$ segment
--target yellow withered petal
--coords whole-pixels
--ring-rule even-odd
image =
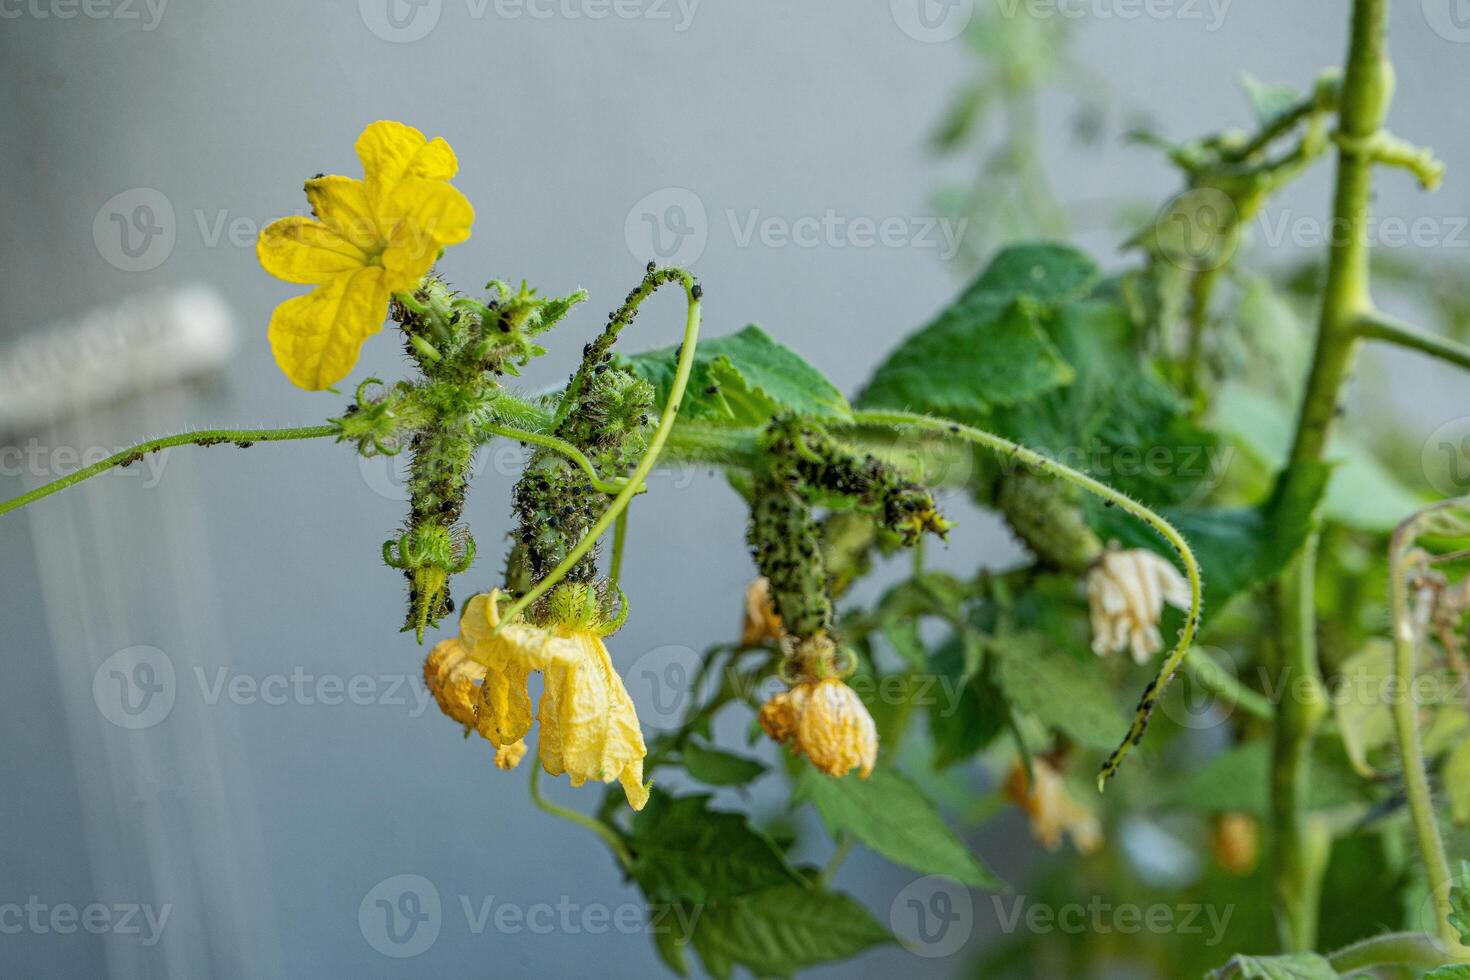
[[[335,232],[366,253],[372,253],[381,249],[382,233],[375,218],[364,181],[335,175],[325,175],[306,181],[305,190],[314,215]]]
[[[466,606],[460,622],[461,639],[468,653],[478,662],[494,668],[513,665],[524,671],[543,670],[552,664],[574,665],[582,662],[583,654],[580,648],[570,640],[522,622],[514,622],[500,626],[498,607],[499,590],[474,596]]]
[[[366,265],[368,260],[362,250],[322,222],[301,216],[293,216],[276,220],[262,229],[257,244],[257,256],[265,270],[278,278],[295,283],[321,284]]]
[[[475,724],[480,735],[497,746],[502,747],[518,742],[529,732],[533,720],[531,699],[528,690],[528,671],[518,665],[501,663],[486,669],[485,678],[479,691]]]
[[[376,210],[405,177],[418,177],[443,181],[451,179],[457,171],[457,159],[451,147],[441,137],[429,142],[418,129],[396,121],[382,120],[368,125],[357,141],[355,148],[363,167],[370,195]]]
[[[553,666],[545,672],[545,689],[537,717],[541,724],[539,747],[543,766],[550,775],[568,775],[573,786],[579,786],[590,780],[605,782],[620,780],[632,809],[641,809],[649,795],[642,778],[646,749],[632,701],[615,671],[601,638],[590,632],[577,632],[570,638],[584,650],[585,660],[576,667]]]
[[[825,678],[814,685],[801,716],[795,741],[816,767],[833,776],[839,777],[858,767],[860,777],[867,778],[875,765],[878,746],[876,726],[866,707],[852,689],[836,678]]]
[[[444,714],[463,725],[469,726],[476,723],[475,703],[477,696],[477,686],[485,674],[485,669],[468,658],[456,638],[440,642],[432,649],[424,664],[424,676],[426,685]]]
[[[278,365],[292,382],[309,390],[320,390],[344,378],[356,363],[361,346],[368,337],[380,331],[388,307],[389,293],[380,267],[366,267],[335,278],[304,296],[285,301],[276,308],[270,321],[269,340]]]

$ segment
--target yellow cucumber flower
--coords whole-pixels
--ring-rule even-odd
[[[461,640],[467,655],[487,669],[478,695],[476,726],[481,735],[501,749],[521,741],[533,723],[527,682],[530,671],[541,670],[545,687],[535,716],[541,726],[538,749],[542,767],[551,776],[568,775],[574,787],[591,779],[605,783],[620,780],[631,808],[641,810],[650,792],[643,780],[643,761],[647,752],[634,705],[613,665],[601,636],[592,625],[570,624],[546,630],[523,622],[500,624],[497,591],[471,598],[461,620]]]
[[[467,240],[474,217],[473,208],[463,194],[448,183],[459,166],[453,150],[441,137],[429,142],[419,130],[398,122],[378,121],[365,128],[355,147],[366,177],[362,180],[339,176],[319,176],[306,182],[306,194],[315,217],[293,216],[274,221],[260,232],[256,254],[267,272],[289,282],[316,285],[312,293],[282,302],[272,314],[268,335],[278,366],[294,384],[311,391],[325,388],[344,378],[356,363],[362,342],[382,328],[392,293],[410,290],[428,272],[443,247]]]
[[[450,639],[441,642],[432,649],[424,664],[424,677],[428,689],[445,715],[467,727],[477,725],[475,705],[479,695],[478,687],[485,675],[485,668],[467,657],[458,639]]]
[[[1030,820],[1033,835],[1047,850],[1056,850],[1060,845],[1064,834],[1070,838],[1079,853],[1085,855],[1096,851],[1103,842],[1101,822],[1089,807],[1072,796],[1059,769],[1045,759],[1037,758],[1032,761],[1033,784],[1020,760],[1012,765],[1004,785],[1006,795],[1026,812]]]
[[[795,754],[807,756],[817,768],[834,777],[842,777],[855,767],[865,780],[875,766],[879,743],[876,726],[868,710],[856,693],[835,675],[836,646],[825,634],[805,640],[794,653],[794,660],[801,665],[802,678],[787,690],[775,694],[760,709],[757,720],[770,738],[789,747]]]
[[[806,755],[817,768],[834,777],[841,777],[858,767],[860,777],[866,779],[876,764],[878,741],[875,723],[856,693],[838,678],[828,677],[821,680],[800,682],[787,691],[776,694],[761,708],[758,719],[766,733],[774,740],[788,745],[797,755]]]

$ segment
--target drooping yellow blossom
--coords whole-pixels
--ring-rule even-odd
[[[445,715],[465,726],[475,726],[477,721],[475,707],[479,694],[478,687],[485,675],[485,668],[466,657],[459,640],[455,638],[442,641],[432,649],[424,664],[424,676],[427,687]]]
[[[1255,817],[1249,813],[1237,812],[1225,812],[1216,817],[1211,828],[1211,848],[1213,856],[1224,869],[1235,875],[1249,875],[1256,866],[1259,854],[1259,826]]]
[[[306,182],[305,191],[315,217],[291,216],[268,224],[260,234],[256,252],[265,271],[286,281],[316,285],[312,293],[282,302],[272,315],[268,336],[278,365],[293,383],[310,390],[322,389],[344,378],[355,364],[363,341],[381,329],[392,293],[410,290],[429,270],[442,248],[468,239],[474,210],[463,194],[448,183],[457,171],[457,157],[442,137],[428,141],[420,131],[399,122],[381,121],[368,125],[355,144],[365,179],[321,175]]]
[[[1032,765],[1035,782],[1033,786],[1023,765],[1018,760],[1012,767],[1005,782],[1005,791],[1008,797],[1025,811],[1030,819],[1033,836],[1050,851],[1059,847],[1064,833],[1069,836],[1079,853],[1090,854],[1102,844],[1102,826],[1092,810],[1072,797],[1059,771],[1045,759],[1034,759]]]
[[[835,777],[840,777],[857,767],[861,778],[869,777],[876,762],[878,739],[875,723],[857,694],[829,670],[835,649],[828,637],[818,636],[806,642],[796,655],[798,662],[810,665],[827,665],[821,672],[827,676],[816,677],[814,669],[785,691],[775,694],[762,707],[758,715],[759,724],[773,740],[789,746],[795,754],[807,756],[817,768]]]
[[[620,780],[630,805],[637,811],[646,804],[650,791],[643,781],[643,761],[647,751],[634,706],[615,669],[601,636],[591,624],[572,623],[546,630],[523,622],[500,624],[496,592],[472,598],[461,619],[461,641],[468,656],[487,668],[476,706],[476,730],[499,748],[515,745],[529,732],[533,720],[527,682],[531,670],[543,672],[543,694],[535,716],[540,723],[539,754],[543,769],[552,776],[567,774],[575,787],[591,780],[606,782]]]
[[[769,640],[779,640],[783,634],[781,618],[775,609],[770,592],[769,581],[763,576],[750,581],[745,594],[745,611],[741,637],[742,646],[757,646]]]
[[[1087,575],[1086,584],[1093,636],[1092,649],[1099,656],[1129,648],[1135,661],[1141,664],[1162,649],[1163,643],[1158,627],[1165,602],[1186,610],[1191,604],[1190,588],[1182,574],[1166,559],[1148,550],[1111,550],[1103,554]]]

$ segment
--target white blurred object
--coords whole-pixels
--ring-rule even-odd
[[[72,416],[84,414],[146,390],[175,384],[222,369],[236,346],[236,327],[228,305],[216,290],[201,284],[140,295],[88,313],[78,321],[58,324],[20,340],[0,357],[0,439],[12,439]]]

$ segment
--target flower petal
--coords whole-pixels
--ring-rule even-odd
[[[367,254],[380,250],[382,235],[374,217],[366,186],[363,181],[345,177],[328,175],[306,181],[305,188],[308,200],[316,217],[339,235]]]
[[[463,193],[448,183],[417,177],[409,177],[401,181],[380,217],[413,224],[415,233],[425,235],[442,246],[461,243],[468,238],[475,215],[473,207]],[[389,249],[398,243],[390,236]]]
[[[307,390],[320,390],[344,378],[356,363],[362,342],[381,329],[390,297],[380,267],[366,267],[355,272],[337,277],[306,295],[282,302],[273,313],[269,329],[269,339],[278,365],[292,382]]]
[[[513,664],[488,670],[480,689],[475,723],[478,732],[495,746],[504,747],[520,741],[529,731],[532,724],[532,706],[527,687],[529,673]]]
[[[429,142],[419,130],[396,121],[382,120],[368,125],[357,141],[355,148],[363,167],[366,180],[375,208],[394,192],[399,182],[408,177],[417,177],[443,181],[452,178],[457,171],[457,160],[452,149],[441,137]]]
[[[497,603],[499,590],[474,596],[466,606],[460,622],[461,640],[470,656],[494,670],[514,665],[523,671],[543,670],[552,665],[573,666],[582,663],[583,653],[579,647],[567,639],[522,622],[516,622],[500,625]]]
[[[319,284],[364,266],[367,259],[360,249],[322,222],[301,216],[291,216],[274,221],[261,230],[257,243],[257,258],[268,273],[289,282]]]

